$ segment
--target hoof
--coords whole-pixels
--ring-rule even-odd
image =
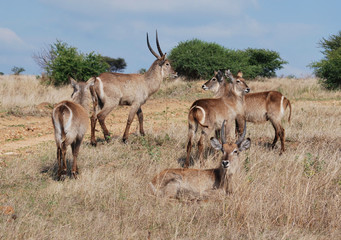
[[[126,138],[122,138],[122,142],[125,144],[128,144],[128,142]]]
[[[66,175],[59,175],[58,177],[58,181],[64,181],[66,177]]]
[[[73,178],[76,179],[77,179],[77,176],[78,172],[76,171],[75,173],[74,171],[71,173]]]
[[[110,135],[106,135],[105,138],[105,139],[108,144],[111,140],[111,136]]]
[[[90,144],[95,147],[97,147],[97,142],[95,141],[94,143],[92,140]]]

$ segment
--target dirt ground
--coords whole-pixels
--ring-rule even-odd
[[[21,117],[12,115],[0,114],[0,156],[23,154],[34,152],[34,147],[44,142],[50,141],[54,141],[53,128],[50,115],[51,113],[51,108],[46,107],[42,104],[38,107],[43,116],[25,116]],[[185,123],[187,119],[187,113],[191,102],[179,101],[175,99],[150,99],[142,107],[144,115],[144,127],[147,132],[151,128],[155,131],[159,130],[162,126],[170,121],[182,121]],[[110,132],[116,137],[122,137],[130,107],[125,106],[123,107],[119,107],[110,113],[106,120],[107,126]],[[135,117],[134,122],[131,127],[130,133],[138,132],[137,118]],[[96,129],[97,130],[96,137],[103,138],[99,124],[97,124]],[[90,126],[84,140],[88,142],[90,134]]]

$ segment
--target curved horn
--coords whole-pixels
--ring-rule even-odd
[[[244,129],[242,134],[238,139],[236,142],[236,145],[238,145],[244,140],[246,133],[246,121],[245,119],[244,125]]]
[[[221,131],[220,135],[222,144],[226,144],[225,129],[225,124],[226,120],[224,120],[222,124]]]
[[[147,34],[147,44],[150,51],[157,59],[159,59],[161,58],[158,54],[157,55],[151,47],[149,41],[148,32]]]
[[[157,47],[161,57],[164,55],[161,49],[158,39],[158,34],[156,29],[156,41]]]

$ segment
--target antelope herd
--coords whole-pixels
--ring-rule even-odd
[[[279,137],[281,144],[280,155],[285,151],[285,131],[281,124],[286,108],[290,108],[289,123],[291,116],[291,105],[289,100],[277,91],[250,93],[250,89],[243,78],[241,70],[234,77],[230,70],[220,71],[215,72],[213,77],[201,87],[205,90],[209,90],[215,93],[214,98],[199,99],[194,102],[189,109],[188,118],[188,136],[186,152],[186,158],[183,164],[183,168],[165,169],[155,176],[150,183],[151,191],[157,196],[169,197],[173,198],[206,199],[214,192],[227,194],[232,192],[232,177],[242,164],[238,157],[240,152],[250,148],[251,142],[250,138],[246,138],[246,122],[263,123],[269,120],[275,129],[275,137],[271,145],[273,149]],[[105,123],[105,120],[109,113],[119,105],[126,105],[131,106],[122,140],[126,144],[130,128],[136,113],[139,123],[140,135],[144,135],[142,106],[152,94],[156,92],[165,78],[176,78],[177,74],[161,49],[156,31],[156,43],[159,54],[154,51],[150,45],[147,33],[147,47],[156,58],[146,73],[140,74],[103,73],[96,77],[92,77],[85,83],[69,79],[74,90],[71,97],[72,101],[62,101],[55,106],[52,112],[52,120],[57,151],[58,170],[57,174],[58,180],[63,180],[67,172],[66,155],[67,146],[71,145],[73,157],[71,176],[77,178],[78,171],[77,162],[78,153],[89,123],[88,99],[92,98],[91,133],[91,145],[97,146],[95,134],[97,119],[101,127],[105,140],[110,142],[110,135]],[[205,145],[210,141],[212,147],[223,154],[218,167],[213,169],[195,169],[189,168],[191,164],[191,152],[194,138],[199,129],[201,135],[197,144],[198,150],[197,158],[201,166],[205,166],[204,155]],[[231,135],[234,123],[237,141],[231,143]],[[216,137],[211,137],[214,132]]]

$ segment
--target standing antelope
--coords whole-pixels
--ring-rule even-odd
[[[240,152],[249,148],[251,144],[251,140],[248,138],[244,140],[246,132],[246,124],[242,134],[234,144],[226,143],[225,138],[224,121],[221,128],[221,136],[222,144],[215,138],[211,137],[211,145],[217,150],[222,151],[223,156],[218,168],[202,170],[198,169],[181,168],[179,169],[166,169],[154,177],[150,184],[150,186],[154,194],[158,196],[177,198],[185,196],[187,197],[202,198],[211,194],[211,190],[222,190],[227,194],[232,192],[231,178],[240,166],[239,157],[239,152]]]
[[[290,101],[279,92],[277,91],[267,91],[265,92],[250,93],[245,96],[245,113],[246,121],[254,123],[264,123],[269,120],[272,124],[275,130],[275,137],[271,146],[274,148],[279,137],[281,142],[281,149],[280,154],[285,151],[285,129],[281,126],[281,121],[288,106],[290,110],[288,120],[290,124],[291,112],[291,106]],[[219,98],[229,91],[229,86],[226,82],[221,80],[220,81],[211,79],[201,86],[205,90],[209,90],[215,93],[215,97]],[[242,76],[241,72],[237,73]]]
[[[226,92],[219,98],[200,99],[194,102],[191,107],[188,116],[188,120],[189,128],[188,133],[187,156],[184,166],[185,168],[189,167],[190,161],[190,154],[192,147],[192,140],[200,125],[202,130],[198,145],[198,151],[200,163],[202,163],[202,154],[204,149],[204,145],[213,130],[220,129],[223,120],[227,120],[226,136],[228,136],[235,120],[238,122],[239,126],[244,126],[245,119],[244,114],[244,95],[250,91],[250,90],[242,77],[238,76],[235,79],[229,70],[225,74],[231,79],[229,91]],[[214,81],[224,81],[224,77],[222,71],[217,71],[211,80]],[[238,129],[242,132],[243,128]]]
[[[62,101],[55,106],[52,113],[52,121],[54,129],[55,140],[57,147],[58,175],[58,179],[60,180],[62,176],[66,174],[67,170],[66,157],[67,146],[71,144],[73,157],[73,163],[71,173],[74,178],[77,178],[76,175],[78,173],[77,158],[84,135],[86,132],[89,124],[88,113],[88,107],[89,91],[89,87],[93,85],[93,79],[90,79],[87,83],[81,82],[77,83],[74,79],[70,78],[71,84],[74,90],[72,94],[72,101]]]
[[[105,119],[112,110],[119,105],[127,105],[131,106],[125,130],[123,136],[123,142],[127,142],[130,127],[136,114],[139,122],[140,134],[144,136],[143,121],[143,115],[141,107],[147,100],[150,96],[158,90],[164,78],[171,77],[175,78],[177,75],[172,68],[169,61],[166,58],[166,52],[164,55],[159,44],[157,32],[156,33],[156,43],[160,56],[154,52],[150,45],[147,32],[147,44],[150,51],[156,58],[156,59],[146,73],[142,74],[103,73],[98,76],[95,81],[94,86],[90,88],[93,101],[93,106],[94,110],[91,119],[91,144],[96,146],[95,130],[97,118],[103,131],[105,140],[110,141],[110,135],[105,123]]]

